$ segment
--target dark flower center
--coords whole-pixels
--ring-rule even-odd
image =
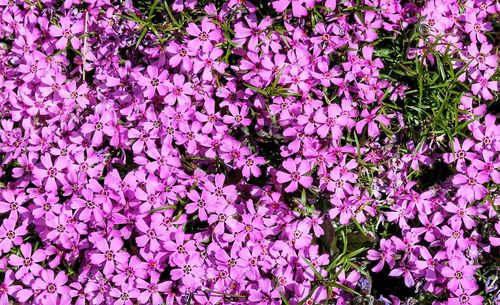
[[[108,260],[113,260],[114,258],[114,252],[112,251],[106,251],[105,254],[105,258]]]

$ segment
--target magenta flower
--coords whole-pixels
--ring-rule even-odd
[[[369,112],[366,108],[363,110],[361,114],[362,119],[356,123],[356,133],[361,134],[365,126],[368,125],[368,135],[371,137],[376,137],[380,134],[380,130],[378,126],[377,122],[381,124],[386,127],[389,126],[390,122],[386,116],[382,114],[376,114],[381,107],[376,107]]]
[[[445,153],[442,158],[448,163],[457,162],[456,165],[457,170],[464,172],[466,171],[466,160],[473,161],[477,156],[477,154],[469,150],[474,146],[475,142],[467,138],[461,146],[458,139],[454,139],[453,148],[455,153]]]
[[[192,93],[192,88],[191,90],[192,84],[189,82],[185,82],[185,78],[184,75],[175,74],[173,77],[173,82],[167,81],[166,85],[169,93],[166,95],[165,100],[169,105],[173,105],[176,101],[181,104],[185,104],[190,105],[191,101],[190,97],[189,97]]]
[[[197,212],[200,220],[205,221],[208,219],[208,213],[216,210],[216,196],[212,194],[205,190],[202,189],[201,196],[199,192],[193,190],[186,194],[191,201],[185,207],[187,213],[190,214]]]
[[[45,297],[49,297],[56,294],[59,295],[67,295],[70,291],[70,287],[66,286],[68,279],[67,275],[62,271],[61,271],[55,275],[54,271],[49,269],[50,270],[42,270],[39,277],[36,279],[32,285],[32,289],[41,291],[41,293],[35,297],[40,299]]]
[[[369,260],[378,261],[377,265],[373,267],[372,272],[378,272],[383,269],[385,263],[387,263],[392,270],[395,264],[394,255],[396,252],[396,248],[392,241],[383,238],[380,242],[380,247],[381,251],[372,250],[368,250],[368,255],[367,257]]]
[[[211,224],[217,223],[214,228],[214,233],[219,234],[223,234],[226,228],[231,232],[235,230],[238,224],[237,220],[232,217],[236,214],[236,209],[230,205],[225,206],[221,204],[216,208],[215,213],[211,214],[208,218],[208,223]]]
[[[9,300],[9,296],[14,296],[18,291],[22,289],[22,286],[18,285],[13,285],[14,281],[15,283],[15,279],[12,269],[11,271],[10,269],[5,271],[4,278],[2,282],[2,284],[0,284],[0,304],[5,305],[6,305],[10,304]]]
[[[243,126],[249,126],[251,123],[251,119],[247,117],[248,113],[248,108],[244,104],[241,108],[235,105],[230,105],[228,108],[230,114],[223,116],[223,122],[227,124],[231,124],[232,127]]]
[[[489,192],[482,184],[488,182],[489,178],[485,173],[478,171],[474,166],[469,166],[467,169],[467,175],[460,174],[456,174],[453,178],[453,184],[458,187],[457,196],[465,198],[468,202],[472,202],[475,200],[481,200]]]
[[[494,152],[487,150],[482,151],[483,160],[479,159],[472,159],[472,165],[481,172],[489,176],[494,183],[500,183],[500,172],[495,169],[500,168],[500,159],[495,156]]]
[[[213,47],[213,42],[217,41],[221,38],[221,34],[219,29],[217,29],[215,24],[208,18],[203,18],[201,22],[201,28],[194,23],[189,23],[186,28],[186,32],[195,38],[188,41],[188,48],[194,50],[200,48],[205,52],[209,52]]]
[[[131,300],[133,300],[137,299],[140,295],[140,291],[134,287],[124,284],[120,285],[122,286],[116,288],[112,288],[110,292],[109,291],[109,295],[115,298],[115,301],[111,304],[116,305],[132,305],[135,303]]]
[[[251,176],[258,177],[261,175],[261,171],[259,167],[261,165],[267,164],[264,158],[260,156],[252,155],[247,157],[246,156],[245,160],[239,160],[236,165],[239,167],[242,167],[242,175],[247,178],[249,179]]]
[[[27,274],[37,276],[44,269],[38,264],[46,259],[46,256],[43,249],[39,249],[34,252],[33,253],[31,244],[27,243],[20,246],[22,257],[14,254],[9,257],[9,264],[13,266],[19,267],[15,274],[16,279],[21,279]]]
[[[262,19],[259,24],[256,14],[251,14],[244,17],[248,27],[242,22],[235,23],[235,36],[234,41],[242,47],[248,39],[248,46],[247,44],[249,50],[255,50],[257,46],[260,41],[264,40],[266,34],[265,31],[272,23],[272,19],[268,17]]]
[[[160,248],[160,241],[167,241],[168,237],[166,230],[162,222],[162,217],[158,214],[156,214],[151,217],[151,221],[147,221],[150,223],[147,223],[141,218],[137,220],[135,225],[141,234],[136,238],[136,242],[139,247],[148,249],[153,252],[157,252]]]
[[[471,43],[468,47],[468,55],[471,60],[472,58],[471,64],[470,62],[470,67],[477,67],[479,70],[496,69],[498,65],[498,56],[491,53],[493,45],[486,43],[482,43],[479,51],[476,43]]]
[[[484,304],[484,297],[480,295],[473,295],[473,294],[475,290],[461,288],[453,292],[455,296],[448,299],[448,304],[451,305],[480,305]]]
[[[289,172],[278,171],[276,174],[277,178],[277,182],[282,184],[284,183],[291,182],[285,189],[286,192],[293,192],[297,190],[299,184],[306,188],[310,187],[313,182],[313,177],[309,176],[305,176],[311,169],[310,164],[306,161],[299,159],[293,159],[289,158],[283,161],[283,167]]]
[[[209,180],[204,181],[204,188],[212,194],[216,196],[218,200],[224,203],[228,203],[233,201],[236,199],[237,195],[236,187],[234,185],[230,185],[224,186],[225,177],[221,174],[216,174],[214,177],[214,184]]]
[[[494,97],[490,90],[494,92],[498,91],[498,81],[492,80],[491,79],[496,70],[492,69],[487,69],[483,74],[479,73],[475,73],[475,77],[474,82],[471,86],[472,93],[476,95],[480,94],[482,98],[488,100],[492,100]]]
[[[169,64],[174,68],[180,65],[184,71],[192,71],[193,62],[192,57],[195,57],[197,53],[196,50],[192,50],[186,46],[177,44],[175,41],[171,41],[169,45],[167,46],[166,50],[172,55],[169,59]]]
[[[160,293],[166,290],[168,283],[164,282],[159,283],[160,273],[156,272],[152,272],[151,276],[148,282],[142,279],[137,279],[137,288],[143,290],[137,298],[138,301],[143,304],[159,305],[164,304],[163,298]]]
[[[87,123],[86,123],[81,126],[81,130],[83,134],[92,134],[92,143],[95,147],[103,143],[103,136],[106,135],[111,137],[115,134],[115,130],[113,127],[114,119],[110,111],[102,110],[102,113],[89,116]]]
[[[334,196],[332,196],[330,200],[333,206],[333,208],[329,210],[329,215],[331,219],[336,219],[340,214],[339,221],[340,223],[345,225],[349,223],[354,214],[353,208],[351,204],[348,200],[341,201],[338,197]]]
[[[60,37],[54,46],[59,49],[66,49],[69,40],[71,42],[71,46],[75,49],[79,49],[81,45],[81,42],[77,36],[82,33],[84,29],[84,25],[81,19],[75,22],[75,20],[71,20],[69,16],[65,16],[59,19],[61,27],[53,25],[50,26],[50,34],[54,37]]]
[[[2,226],[0,226],[0,251],[3,253],[7,253],[11,250],[13,246],[17,246],[23,244],[23,236],[27,234],[27,218],[19,227],[17,224],[17,217],[11,216],[11,217],[3,219]]]
[[[449,278],[447,286],[452,292],[456,292],[461,288],[466,291],[475,291],[478,287],[474,278],[476,268],[474,266],[467,264],[462,260],[458,259],[450,259],[450,266],[444,266],[441,272],[445,277]]]
[[[493,28],[490,22],[485,22],[481,20],[478,20],[478,16],[474,13],[469,13],[471,14],[466,14],[466,22],[464,26],[465,33],[468,33],[470,38],[473,42],[486,43],[487,39],[483,32],[489,31]]]
[[[225,69],[227,65],[224,63],[218,60],[222,55],[224,53],[222,49],[217,47],[213,47],[208,51],[200,55],[198,59],[194,61],[193,68],[193,72],[198,73],[203,70],[201,78],[206,81],[213,81],[214,77],[213,71],[223,74]]]
[[[411,287],[415,285],[414,273],[416,273],[416,269],[414,265],[407,265],[403,263],[399,267],[392,270],[389,274],[389,276],[392,276],[397,277],[402,275],[404,278],[404,282],[407,287]]]
[[[113,238],[109,243],[104,239],[97,241],[95,245],[98,251],[91,255],[91,260],[93,264],[100,264],[104,263],[104,267],[103,272],[107,275],[111,275],[114,271],[117,263],[126,264],[129,258],[129,254],[121,250],[123,246],[123,241],[119,238]]]
[[[443,208],[454,216],[449,217],[450,221],[455,221],[460,223],[464,225],[466,229],[471,229],[476,226],[476,223],[472,217],[477,216],[478,212],[476,207],[474,206],[467,207],[467,200],[458,200],[457,205],[451,202]]]
[[[145,88],[144,94],[146,98],[152,99],[155,95],[157,93],[162,96],[166,95],[168,91],[168,87],[166,82],[168,75],[168,70],[163,70],[160,74],[158,67],[153,65],[147,67],[146,71],[148,76],[139,74],[138,80],[138,84]]]
[[[292,12],[293,16],[298,17],[303,17],[308,15],[306,7],[307,8],[311,7],[314,3],[314,1],[310,0],[280,0],[272,2],[273,8],[279,13],[280,13],[286,10],[290,4],[291,2],[292,6]]]
[[[9,190],[4,190],[0,193],[4,200],[0,199],[0,214],[8,212],[13,216],[17,217],[21,214],[25,214],[29,212],[27,208],[22,205],[27,201],[27,196],[22,193],[16,195],[13,191]]]
[[[181,255],[176,258],[173,262],[178,268],[172,270],[170,274],[171,274],[172,280],[177,280],[181,279],[182,283],[187,287],[192,288],[200,282],[204,272],[202,268],[200,268],[201,258],[197,253],[190,255]]]
[[[449,257],[453,257],[453,253],[454,253],[458,250],[462,250],[466,249],[467,245],[466,241],[463,236],[465,234],[461,228],[461,222],[453,221],[451,224],[451,228],[445,225],[441,229],[441,234],[447,238],[444,244],[446,246],[446,250]]]

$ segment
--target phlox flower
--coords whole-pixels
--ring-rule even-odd
[[[452,181],[454,185],[458,187],[457,196],[465,198],[468,202],[472,202],[475,200],[481,200],[489,192],[482,184],[488,182],[489,178],[487,174],[480,172],[473,166],[468,166],[466,174],[468,175],[461,174],[457,174],[454,176]]]
[[[9,264],[13,266],[19,267],[15,274],[16,279],[20,279],[29,273],[36,276],[44,269],[38,264],[46,259],[46,256],[43,249],[38,249],[33,252],[32,245],[27,243],[20,246],[22,257],[14,254],[9,257]]]
[[[356,123],[356,133],[361,134],[365,126],[368,125],[368,135],[371,137],[376,137],[380,134],[380,130],[377,124],[377,122],[381,124],[386,127],[389,126],[390,122],[386,115],[380,114],[376,114],[381,107],[376,107],[370,111],[364,109],[361,114],[362,119]]]
[[[137,279],[137,287],[139,290],[143,290],[137,298],[137,299],[141,304],[145,304],[158,305],[164,304],[163,298],[160,293],[166,290],[168,283],[164,282],[160,282],[160,273],[156,272],[152,272],[149,282],[142,279],[141,278]]]
[[[476,267],[465,262],[464,259],[455,258],[450,260],[450,266],[444,266],[441,272],[445,277],[449,278],[449,281],[447,282],[447,286],[453,293],[457,292],[460,288],[466,291],[475,291],[478,287],[474,278]]]
[[[5,271],[4,276],[2,283],[1,285],[0,283],[0,304],[2,305],[6,305],[10,304],[9,297],[10,296],[14,296],[18,291],[22,289],[22,286],[18,285],[12,285],[15,281],[14,272],[9,269]]]
[[[173,262],[177,268],[174,269],[170,272],[172,280],[180,280],[186,287],[190,288],[194,288],[200,282],[202,278],[205,274],[201,265],[201,259],[199,254],[195,252],[189,255],[181,255],[176,257]]]
[[[371,249],[368,251],[367,259],[374,261],[378,261],[378,263],[373,267],[372,272],[378,272],[383,269],[385,263],[387,263],[392,270],[395,264],[394,255],[396,252],[396,248],[392,241],[383,238],[380,242],[380,251],[375,250]]]
[[[292,6],[292,12],[293,16],[298,17],[302,17],[307,16],[308,13],[306,8],[310,8],[314,3],[314,1],[310,0],[280,0],[272,2],[272,4],[273,8],[279,13],[283,12],[287,9],[291,2]]]
[[[21,245],[23,242],[23,236],[27,234],[27,219],[23,221],[21,225],[17,225],[17,217],[12,215],[8,218],[4,218],[2,222],[2,226],[0,226],[0,253],[7,253],[15,246]]]
[[[39,277],[36,279],[32,285],[32,289],[41,291],[41,293],[35,297],[41,299],[45,297],[49,297],[56,294],[59,295],[67,295],[70,291],[70,287],[65,285],[68,281],[67,275],[62,271],[58,272],[57,275],[53,272],[55,271],[48,269],[50,270],[42,270]]]
[[[120,250],[123,248],[123,242],[121,238],[114,238],[109,241],[102,239],[97,241],[95,245],[98,251],[90,256],[91,260],[93,264],[102,265],[100,264],[104,263],[104,267],[103,272],[107,275],[112,275],[115,270],[116,263],[120,263],[122,264],[127,263],[130,255],[126,252]]]
[[[461,288],[463,289],[457,289],[454,293],[454,297],[450,297],[447,304],[450,305],[480,305],[484,304],[484,297],[480,295],[473,295],[475,289],[473,290],[469,289],[465,289]]]
[[[54,37],[60,37],[55,44],[56,48],[61,49],[65,49],[69,40],[71,42],[71,46],[75,49],[79,49],[81,45],[81,41],[77,36],[82,33],[84,29],[84,25],[81,19],[77,20],[71,20],[70,16],[64,16],[59,19],[61,27],[54,25],[50,25],[50,34]]]
[[[467,246],[466,241],[463,236],[465,234],[461,228],[461,222],[457,221],[451,222],[451,227],[446,225],[441,228],[441,234],[447,238],[444,244],[446,248],[447,253],[450,258],[455,254],[460,252],[456,250],[465,250]]]
[[[146,98],[152,99],[155,95],[157,93],[162,96],[166,95],[168,91],[168,87],[166,82],[168,75],[168,70],[159,71],[159,67],[155,65],[149,65],[146,70],[147,75],[138,75],[138,84],[145,88],[144,94]]]
[[[172,105],[177,101],[178,103],[185,104],[191,104],[191,100],[189,96],[192,94],[192,84],[189,82],[185,82],[185,78],[184,75],[174,74],[172,82],[168,81],[166,83],[167,88],[169,93],[165,96],[165,100],[167,104]]]
[[[313,177],[305,175],[311,170],[309,162],[299,159],[293,159],[289,158],[283,161],[283,168],[289,172],[278,171],[276,174],[277,178],[277,182],[282,184],[284,183],[291,182],[285,189],[286,192],[293,192],[297,190],[299,184],[306,188],[310,187],[313,182]]]
[[[219,29],[215,27],[217,26],[208,18],[203,18],[201,22],[201,28],[194,23],[189,23],[186,29],[187,33],[195,38],[188,40],[188,47],[193,50],[200,48],[205,52],[209,52],[213,47],[213,43],[219,40],[222,36]]]

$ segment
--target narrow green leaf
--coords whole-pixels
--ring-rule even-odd
[[[139,37],[135,47],[136,47],[136,49],[138,48],[145,36],[148,31],[148,28],[146,27],[145,26],[141,33]]]
[[[154,213],[159,211],[172,209],[176,209],[176,206],[164,206],[162,207],[156,208],[149,211],[149,213]]]
[[[314,266],[304,257],[303,258],[303,259],[308,265],[312,270],[316,277],[321,280],[322,279],[323,279],[322,275],[318,272]]]
[[[280,290],[278,290],[281,297],[282,302],[283,300],[284,305],[290,305],[290,304],[283,292]]]

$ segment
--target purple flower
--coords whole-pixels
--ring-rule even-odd
[[[97,241],[95,245],[98,251],[98,252],[91,255],[91,260],[93,264],[100,264],[104,263],[104,267],[103,271],[105,275],[110,275],[114,272],[116,263],[120,263],[123,264],[127,262],[130,254],[119,250],[121,250],[123,246],[123,241],[119,238],[113,238],[109,243],[104,239]]]
[[[485,173],[479,172],[475,167],[471,166],[467,168],[467,175],[460,174],[456,174],[453,178],[453,184],[458,187],[457,196],[465,198],[469,202],[482,199],[486,195],[488,191],[482,184],[488,182],[489,178]]]
[[[308,176],[304,175],[310,171],[310,164],[306,161],[299,159],[293,159],[289,158],[283,161],[283,167],[289,172],[278,171],[276,174],[278,183],[284,183],[291,182],[285,189],[286,192],[293,192],[297,190],[299,184],[306,188],[310,187],[313,181],[313,177]]]

